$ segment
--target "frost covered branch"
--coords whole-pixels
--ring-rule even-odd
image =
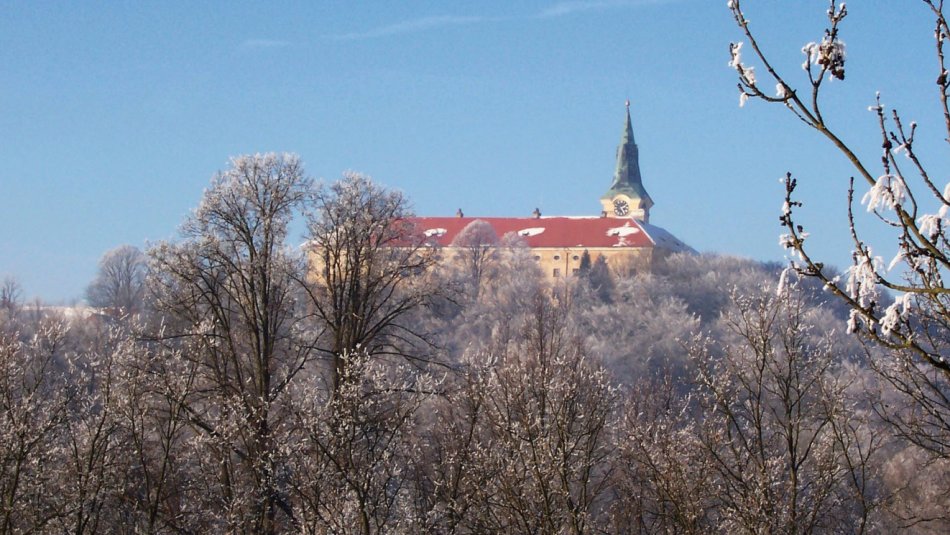
[[[848,12],[844,3],[829,2],[828,23],[822,39],[802,47],[809,99],[802,99],[791,81],[771,65],[759,45],[738,0],[731,0],[727,5],[755,54],[779,88],[778,96],[765,95],[756,79],[746,74],[755,67],[741,62],[741,45],[733,45],[730,66],[737,71],[742,98],[781,103],[798,118],[829,140],[852,165],[857,174],[849,180],[846,209],[852,246],[852,264],[841,277],[808,253],[808,232],[796,216],[804,203],[795,196],[797,182],[789,172],[783,180],[785,191],[780,222],[784,230],[779,242],[790,252],[790,270],[818,280],[833,296],[850,309],[848,331],[857,332],[887,352],[887,360],[872,359],[872,366],[883,380],[901,394],[899,402],[881,403],[879,412],[905,438],[938,458],[950,458],[950,303],[950,290],[945,279],[950,271],[950,244],[947,233],[950,185],[938,182],[946,171],[930,169],[918,151],[918,122],[906,122],[897,110],[885,108],[878,93],[868,109],[873,115],[879,138],[872,142],[881,148],[879,162],[864,162],[822,117],[821,97],[825,79],[844,80],[845,48],[839,29]],[[933,15],[938,90],[945,140],[950,142],[950,112],[948,108],[948,75],[943,48],[949,34],[943,1],[921,0]],[[894,250],[888,262],[873,249],[866,238],[869,231],[858,225],[855,215],[856,179],[865,189],[858,202],[889,237]]]

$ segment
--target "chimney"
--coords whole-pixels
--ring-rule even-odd
[[[536,219],[540,219],[541,215],[541,213],[539,209],[537,208],[535,208],[532,214],[535,220]]]

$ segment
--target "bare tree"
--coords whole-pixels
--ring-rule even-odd
[[[114,522],[143,533],[177,533],[200,530],[202,525],[191,504],[199,501],[194,498],[194,464],[188,442],[202,436],[194,432],[188,411],[198,378],[196,361],[183,357],[180,351],[165,351],[161,345],[129,338],[119,340],[111,354],[112,384],[108,385],[113,420],[118,424],[122,445],[121,458],[113,469],[121,473],[123,489],[120,504],[110,515]]]
[[[291,493],[299,512],[302,533],[363,533],[417,532],[422,523],[412,515],[413,479],[409,473],[416,459],[421,457],[421,444],[417,436],[420,407],[438,388],[431,376],[403,363],[395,366],[365,354],[343,355],[347,362],[343,369],[347,375],[332,396],[316,396],[306,389],[297,396],[293,424],[301,433],[301,438],[288,447],[292,474]]]
[[[628,396],[625,413],[615,437],[618,452],[613,482],[611,506],[611,522],[617,532],[702,534],[715,532],[718,520],[718,491],[714,468],[702,445],[698,431],[701,421],[689,396],[683,395],[669,376],[655,381],[645,377],[635,383]]]
[[[779,296],[764,292],[750,297],[734,296],[734,309],[724,319],[735,340],[724,345],[721,356],[702,340],[695,341],[689,351],[699,365],[699,382],[703,389],[699,401],[706,414],[699,430],[701,443],[716,474],[719,526],[731,533],[811,533],[828,531],[867,532],[879,500],[874,494],[872,466],[882,439],[867,425],[867,410],[863,415],[845,393],[848,383],[834,373],[837,361],[834,346],[819,331],[800,297],[793,291],[780,289]]]
[[[125,354],[133,350],[134,342],[118,329],[109,329],[96,342],[81,348],[65,362],[62,387],[67,394],[66,416],[59,431],[60,440],[57,448],[45,452],[46,461],[57,465],[51,472],[55,474],[48,487],[61,515],[49,524],[56,532],[89,533],[109,532],[113,526],[126,520],[126,502],[124,495],[130,486],[127,471],[126,457],[128,442],[118,412],[118,398],[123,395],[120,378],[124,371]]]
[[[0,310],[4,310],[10,315],[19,308],[22,298],[22,289],[18,281],[12,276],[5,277],[0,285]]]
[[[482,280],[493,259],[496,257],[495,250],[499,242],[499,238],[491,225],[484,220],[476,219],[463,228],[452,241],[451,246],[458,250],[457,257],[470,279],[474,289],[474,297],[477,301],[482,285]]]
[[[866,533],[883,528],[881,506],[888,494],[879,487],[884,433],[873,425],[868,407],[850,390],[855,379],[845,358],[836,350],[824,310],[808,307],[798,290],[783,290],[779,296],[767,290],[748,297],[733,293],[733,304],[722,317],[722,332],[714,338],[696,335],[687,347],[699,370],[696,389],[686,394],[668,378],[640,382],[631,392],[625,420],[617,435],[618,469],[615,475],[612,522],[641,533]]]
[[[215,176],[198,209],[183,225],[181,243],[161,243],[151,251],[156,303],[165,318],[164,328],[153,336],[194,364],[196,375],[194,393],[176,403],[185,403],[190,425],[198,434],[193,442],[197,484],[205,486],[193,496],[207,514],[216,515],[204,529],[272,533],[295,519],[280,487],[278,449],[287,388],[310,358],[310,347],[296,327],[295,283],[305,268],[286,243],[289,220],[310,193],[310,181],[304,177],[299,159],[291,155],[266,154],[233,158],[230,169]]]
[[[420,456],[410,465],[415,494],[413,502],[419,532],[452,534],[486,532],[496,526],[491,507],[491,485],[499,475],[497,463],[485,462],[491,443],[486,424],[487,399],[491,393],[488,384],[491,365],[481,352],[462,360],[458,373],[449,376],[443,386],[444,395],[430,400],[426,407],[433,416],[418,431],[419,440],[427,445]]]
[[[129,245],[122,245],[105,253],[99,261],[98,273],[86,291],[86,299],[91,306],[114,309],[118,314],[130,314],[140,311],[143,299],[147,269],[147,257],[136,247]]]
[[[347,173],[342,179],[317,191],[309,220],[309,249],[312,259],[308,293],[314,314],[326,335],[320,339],[320,351],[331,359],[334,388],[339,387],[339,380],[346,375],[344,354],[397,355],[419,361],[419,355],[406,349],[425,342],[424,334],[405,322],[410,312],[424,305],[434,292],[430,270],[435,261],[434,253],[424,245],[423,237],[412,224],[408,203],[400,192],[384,190],[363,174]]]
[[[68,398],[56,363],[65,344],[66,326],[60,323],[49,323],[36,329],[32,336],[21,339],[18,329],[11,333],[0,332],[0,534],[41,531],[62,514],[48,485],[52,477],[51,467],[41,460],[48,457],[53,464],[61,458],[50,455],[57,450],[63,423],[67,417]]]
[[[524,319],[523,330],[504,352],[493,355],[480,354],[473,359],[473,371],[482,377],[466,383],[479,391],[463,391],[462,396],[479,399],[481,415],[476,432],[475,450],[469,464],[477,473],[469,480],[480,484],[468,488],[476,494],[466,524],[472,532],[561,533],[590,533],[602,528],[613,452],[609,436],[616,422],[619,395],[606,370],[586,354],[581,339],[569,326],[569,309],[540,291]]]

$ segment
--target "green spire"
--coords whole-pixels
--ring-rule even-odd
[[[653,205],[652,200],[642,185],[638,159],[638,148],[635,142],[632,126],[628,100],[626,104],[626,121],[620,144],[617,150],[617,158],[615,171],[612,184],[609,190],[601,197],[607,199],[612,198],[618,194],[625,194],[632,199],[641,199],[646,205]]]

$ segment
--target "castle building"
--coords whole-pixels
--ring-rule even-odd
[[[584,251],[588,252],[592,260],[604,255],[610,269],[618,274],[628,274],[634,271],[649,270],[655,262],[674,252],[693,252],[691,248],[667,231],[649,223],[650,209],[655,204],[643,186],[639,165],[638,150],[634,137],[628,101],[626,119],[616,158],[616,165],[613,180],[609,188],[600,198],[602,210],[599,216],[542,216],[537,208],[531,217],[467,217],[460,211],[453,217],[418,217],[414,219],[415,227],[422,230],[431,245],[443,247],[445,257],[450,257],[457,237],[466,227],[479,220],[488,223],[499,238],[513,232],[523,239],[548,277],[553,279],[579,273]]]

